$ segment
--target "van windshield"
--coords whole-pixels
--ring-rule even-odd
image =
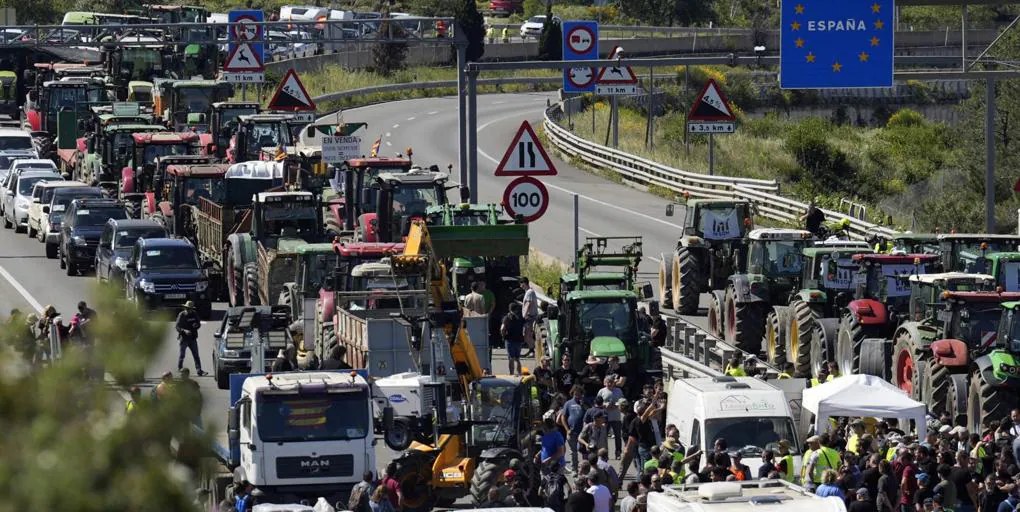
[[[785,439],[789,441],[791,454],[796,455],[800,453],[793,423],[789,417],[735,417],[710,419],[706,421],[706,443],[710,446],[718,439],[724,439],[730,450],[739,451],[743,457],[760,457],[764,449],[771,449],[778,452],[778,440]]]

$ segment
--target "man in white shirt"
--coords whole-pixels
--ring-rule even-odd
[[[599,481],[599,475],[596,470],[592,470],[588,475],[587,479],[589,486],[586,492],[593,496],[595,505],[593,512],[611,512],[612,504],[612,496],[610,490]]]
[[[530,357],[534,355],[535,342],[534,327],[536,321],[538,317],[538,301],[536,292],[531,288],[529,279],[526,277],[519,277],[519,283],[524,292],[522,311],[525,322],[525,341],[528,346],[528,353],[522,355],[522,357]]]

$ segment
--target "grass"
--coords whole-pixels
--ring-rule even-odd
[[[531,283],[539,286],[551,297],[556,298],[558,294],[558,284],[561,275],[568,270],[567,265],[557,259],[541,253],[532,248],[527,258],[522,259],[521,270],[521,275],[527,277]]]

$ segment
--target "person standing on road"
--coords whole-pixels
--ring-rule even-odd
[[[463,302],[465,310],[467,310],[468,316],[482,316],[487,313],[484,296],[480,292],[481,287],[485,284],[481,281],[474,281],[471,285],[471,292],[466,295]]]
[[[535,324],[537,320],[539,311],[537,295],[535,291],[531,288],[529,279],[526,277],[521,277],[519,281],[521,287],[524,291],[523,304],[522,311],[525,322],[524,337],[529,349],[528,353],[524,354],[524,357],[531,357],[534,355],[535,343]]]
[[[96,317],[96,312],[87,306],[86,301],[80,301],[77,306],[77,312],[72,318],[68,334],[69,338],[78,338],[83,342],[89,342],[89,338],[87,325]]]
[[[399,491],[400,486],[395,477],[397,471],[397,467],[396,463],[391,461],[385,469],[384,478],[379,486],[375,491],[373,495],[373,503],[381,488],[383,495],[387,497],[391,510],[395,510],[399,505],[400,500]],[[375,506],[372,507],[373,512],[377,512]]]
[[[565,396],[569,396],[578,379],[576,372],[572,369],[570,357],[568,353],[564,353],[561,358],[561,367],[555,370],[553,374],[557,392]]]
[[[563,407],[559,420],[560,425],[567,431],[567,445],[570,451],[571,459],[571,469],[576,473],[578,469],[578,439],[582,429],[585,410],[583,398],[583,389],[579,386],[575,386],[572,390],[572,399],[566,402]]]
[[[604,380],[604,387],[598,391],[597,397],[602,399],[605,405],[608,419],[608,425],[613,434],[615,441],[615,450],[616,458],[619,459],[622,453],[622,415],[618,404],[620,400],[624,398],[622,390],[616,386],[616,379],[615,375],[607,375]]]
[[[208,374],[202,370],[198,347],[198,332],[201,325],[201,321],[195,309],[194,301],[189,300],[184,304],[184,308],[177,316],[175,327],[178,334],[179,348],[178,371],[182,371],[187,349],[191,351],[197,371],[197,376],[204,376]]]
[[[190,371],[187,367],[180,370],[180,382],[175,386],[175,390],[179,390],[183,398],[189,409],[189,413],[193,419],[193,422],[201,428],[202,397],[199,385],[196,381],[190,378]]]
[[[522,310],[521,305],[515,302],[511,304],[510,310],[504,318],[501,325],[500,332],[504,339],[508,357],[510,375],[521,375],[522,367],[520,360],[522,347],[525,341],[525,321],[522,317]]]

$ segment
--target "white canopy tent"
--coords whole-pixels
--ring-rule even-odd
[[[923,430],[926,424],[926,405],[912,399],[899,389],[879,377],[868,375],[852,375],[838,378],[815,387],[803,390],[803,408],[815,414],[815,433],[821,433],[831,417],[860,417],[893,418],[901,420],[906,424],[909,420],[913,420],[916,428]]]

